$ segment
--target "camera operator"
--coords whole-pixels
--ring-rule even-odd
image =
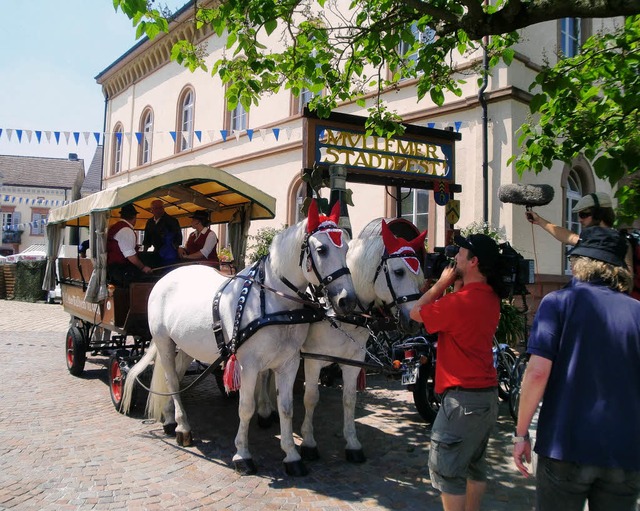
[[[498,246],[494,240],[483,234],[472,234],[466,238],[455,235],[455,243],[460,247],[453,264],[443,270],[439,279],[416,303],[411,312],[411,318],[423,324],[429,333],[438,333],[435,391],[442,395],[442,404],[432,428],[429,468],[432,485],[442,493],[444,511],[478,509],[486,488],[486,468],[485,453],[490,433],[498,417],[497,377],[492,354],[492,340],[498,325],[500,310],[500,299],[504,294],[501,273],[501,258]],[[454,285],[454,292],[441,296],[450,285]]]

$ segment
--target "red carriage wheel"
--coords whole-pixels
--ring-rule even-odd
[[[75,376],[80,376],[84,370],[86,359],[87,344],[84,338],[82,331],[76,326],[71,326],[67,333],[65,345],[65,355],[68,371]]]

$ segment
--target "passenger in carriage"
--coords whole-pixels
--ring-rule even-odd
[[[138,213],[134,206],[130,204],[120,208],[120,220],[109,228],[107,234],[107,277],[111,283],[121,286],[126,286],[132,281],[145,280],[145,276],[152,273],[152,268],[144,264],[138,255],[137,248],[137,236],[134,229]]]
[[[178,262],[178,248],[182,242],[182,232],[178,220],[165,213],[164,204],[161,200],[154,200],[151,204],[151,210],[154,216],[148,220],[144,232],[143,247],[144,253],[142,256],[143,260],[151,266],[156,267],[166,266]],[[153,252],[148,252],[150,247],[153,247]]]
[[[178,249],[179,256],[182,260],[205,261],[211,262],[216,269],[220,269],[220,265],[217,253],[217,244],[218,240],[216,234],[209,228],[210,224],[210,216],[208,212],[204,210],[197,210],[191,217],[192,221],[191,226],[194,230],[190,235],[185,246]]]

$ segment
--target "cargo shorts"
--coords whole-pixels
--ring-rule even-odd
[[[464,495],[466,491],[466,480],[486,481],[486,466],[485,453],[489,438],[498,416],[498,398],[497,389],[475,390],[449,389],[444,394],[441,406],[432,429],[429,459],[429,468],[432,486],[442,492],[454,495]]]

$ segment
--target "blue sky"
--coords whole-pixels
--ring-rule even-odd
[[[68,145],[62,135],[57,145],[52,135],[50,144],[44,137],[39,145],[34,134],[29,144],[24,133],[20,144],[14,131],[10,142],[5,129],[13,129],[70,132],[101,132],[103,128],[104,100],[101,89],[93,78],[115,61],[136,43],[135,32],[130,20],[121,11],[115,12],[112,0],[2,0],[0,7],[3,21],[0,49],[0,130],[0,154],[10,154],[66,158],[69,153],[76,153],[85,160],[85,170],[89,166],[97,145],[92,135],[87,144],[81,134],[78,145],[72,136]],[[171,8],[181,7],[187,0],[162,0]]]

